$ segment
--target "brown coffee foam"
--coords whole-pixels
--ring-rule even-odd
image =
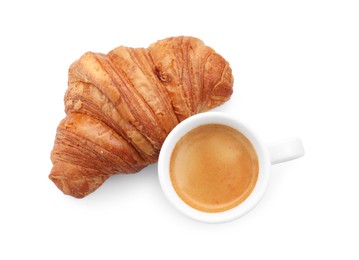
[[[176,145],[171,156],[170,167],[170,176],[174,189],[182,200],[190,206],[204,212],[219,212],[228,210],[242,203],[250,194],[253,190],[257,181],[259,168],[257,155],[251,143],[242,133],[228,126],[217,124],[209,124],[200,126],[192,130],[180,139]]]

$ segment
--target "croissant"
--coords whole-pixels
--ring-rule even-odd
[[[136,173],[146,166],[157,161],[161,146],[169,132],[181,121],[197,113],[203,112],[222,104],[229,99],[232,94],[233,78],[230,66],[226,60],[197,38],[180,36],[168,38],[157,42],[146,48],[132,48],[121,46],[114,49],[107,54],[87,52],[70,66],[69,71],[68,87],[64,99],[66,116],[58,126],[51,158],[53,166],[49,177],[62,192],[77,198],[81,198],[95,191],[110,176],[119,173]]]

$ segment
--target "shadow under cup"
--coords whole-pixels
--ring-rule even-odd
[[[243,215],[252,209],[259,201],[262,197],[266,189],[269,178],[269,173],[271,162],[268,149],[253,131],[235,118],[222,113],[214,112],[207,112],[190,117],[175,127],[165,140],[160,153],[158,164],[158,169],[160,184],[165,195],[172,205],[181,212],[189,217],[198,221],[210,223],[218,223],[231,221]],[[210,212],[207,210],[200,210],[200,207],[190,206],[192,203],[186,203],[176,191],[176,183],[171,181],[171,157],[175,148],[177,143],[180,142],[183,136],[195,129],[206,125],[222,125],[233,129],[244,135],[254,149],[258,163],[258,174],[256,178],[254,188],[246,198],[233,207],[229,207],[225,210],[221,210]]]

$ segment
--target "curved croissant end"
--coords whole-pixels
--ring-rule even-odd
[[[66,117],[59,124],[51,157],[53,165],[49,178],[66,194],[79,198],[83,197],[96,190],[109,176],[119,173],[136,173],[149,164],[157,161],[159,152],[163,142],[171,130],[181,121],[192,115],[203,112],[222,104],[229,99],[232,93],[233,79],[231,69],[227,61],[199,39],[191,37],[172,37],[156,42],[147,48],[130,48],[121,46],[106,54],[88,52],[72,64],[69,70],[68,90],[65,95],[65,107]]]

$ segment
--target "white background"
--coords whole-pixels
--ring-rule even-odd
[[[100,259],[226,259],[359,259],[359,149],[359,1],[304,0],[300,1],[184,1],[102,1],[0,1],[0,204],[0,259]],[[111,178],[93,194],[81,200],[63,195],[47,177],[51,168],[50,156],[57,125],[64,116],[63,98],[67,85],[67,72],[69,65],[86,51],[107,52],[119,45],[145,47],[156,40],[176,35],[192,35],[200,38],[229,61],[235,78],[234,93],[231,100],[217,110],[236,115],[249,124],[268,142],[291,136],[301,137],[306,149],[306,155],[301,159],[272,167],[272,176],[265,196],[257,207],[244,217],[230,223],[213,225],[196,222],[178,213],[165,199],[160,189],[155,164],[134,175],[118,175]]]

